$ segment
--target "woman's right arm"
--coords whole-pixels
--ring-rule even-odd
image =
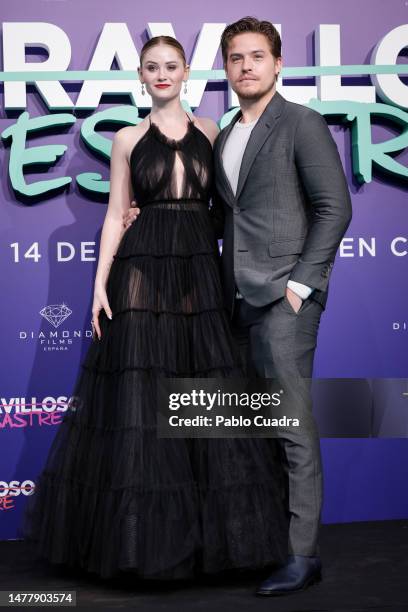
[[[110,168],[110,189],[108,207],[102,229],[98,263],[94,286],[94,297],[92,309],[92,319],[94,327],[99,339],[101,335],[99,320],[99,312],[103,309],[108,317],[113,318],[106,294],[106,285],[110,268],[124,231],[122,220],[123,215],[128,208],[133,197],[130,176],[130,171],[127,156],[128,144],[129,142],[127,128],[123,128],[115,134],[112,145]]]

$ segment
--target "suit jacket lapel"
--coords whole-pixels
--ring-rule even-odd
[[[281,114],[286,100],[276,91],[252,131],[246,147],[244,153],[240,169],[235,200],[238,200],[243,188],[249,172],[258,152],[264,143],[276,126],[278,118]]]

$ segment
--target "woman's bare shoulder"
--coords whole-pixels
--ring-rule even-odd
[[[213,119],[209,118],[194,116],[194,120],[196,124],[205,134],[212,144],[213,144],[220,130],[219,129],[217,123]]]
[[[129,163],[130,156],[132,152],[137,143],[145,134],[149,127],[149,122],[147,118],[146,118],[138,124],[134,126],[126,126],[120,129],[115,133],[114,140],[121,147],[125,154]]]

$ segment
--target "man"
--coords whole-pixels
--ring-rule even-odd
[[[226,75],[239,100],[240,110],[220,133],[214,144],[216,192],[211,213],[219,236],[223,238],[222,265],[225,300],[237,338],[248,355],[250,365],[257,377],[276,378],[283,382],[292,402],[301,408],[305,427],[280,427],[278,437],[288,481],[289,530],[287,563],[273,572],[259,587],[257,595],[279,595],[304,589],[321,578],[318,538],[322,500],[322,475],[319,438],[312,415],[310,385],[319,321],[326,303],[329,279],[337,249],[351,219],[351,204],[347,183],[336,146],[324,119],[320,114],[304,106],[286,101],[275,89],[282,66],[280,35],[270,22],[246,17],[226,27],[220,39]]]

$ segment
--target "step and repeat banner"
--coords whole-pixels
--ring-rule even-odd
[[[1,348],[0,389],[0,539],[15,539],[26,496],[35,494],[35,483],[64,412],[91,338],[91,307],[101,228],[106,210],[109,188],[109,161],[113,134],[119,127],[135,124],[150,110],[150,95],[142,95],[136,71],[141,47],[150,36],[172,34],[183,44],[192,71],[187,94],[182,94],[184,106],[199,115],[211,117],[223,128],[230,120],[239,102],[225,80],[219,42],[225,25],[246,15],[236,2],[209,0],[203,3],[153,1],[142,5],[132,1],[20,0],[1,4],[0,140],[1,180],[0,184]],[[331,279],[329,301],[322,319],[315,363],[315,413],[320,428],[325,484],[324,522],[408,518],[408,249],[408,4],[400,1],[362,0],[355,2],[276,0],[253,0],[249,14],[273,22],[282,35],[284,68],[278,89],[285,99],[312,107],[325,116],[339,150],[348,180],[353,202],[353,220],[339,249]]]

